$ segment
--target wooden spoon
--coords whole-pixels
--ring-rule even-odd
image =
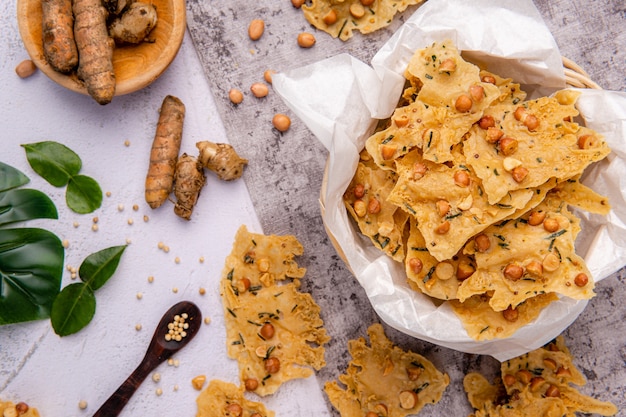
[[[140,364],[124,382],[109,398],[92,417],[113,417],[119,414],[139,386],[156,367],[187,345],[199,330],[202,320],[202,314],[196,305],[188,301],[182,301],[171,307],[162,317],[157,327],[144,357]],[[187,313],[186,323],[190,324],[182,341],[168,340],[164,337],[169,333],[168,324],[174,321],[174,316]]]

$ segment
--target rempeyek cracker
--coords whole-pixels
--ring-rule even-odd
[[[405,72],[407,83],[397,108],[388,120],[380,122],[376,131],[366,141],[359,167],[344,197],[344,203],[361,230],[380,249],[379,230],[393,230],[394,238],[385,241],[385,252],[398,262],[403,255],[408,284],[414,289],[436,299],[433,303],[451,302],[471,337],[482,340],[509,336],[536,318],[542,309],[559,296],[586,299],[593,296],[593,279],[582,258],[575,253],[575,241],[579,228],[578,218],[567,209],[568,205],[597,214],[607,214],[610,209],[609,200],[579,182],[585,168],[607,156],[610,150],[601,135],[577,123],[578,111],[575,106],[579,93],[564,89],[551,96],[527,101],[525,92],[512,80],[481,69],[465,60],[449,40],[416,51]],[[359,215],[354,208],[357,199],[350,195],[366,181],[385,185],[377,195],[377,205],[384,208],[384,216],[370,219]],[[381,224],[390,225],[391,212],[396,221],[398,212],[403,212],[409,217],[394,222],[395,228],[381,228]],[[547,216],[547,220],[535,223],[541,215]]]
[[[313,0],[308,4],[302,6],[303,13],[307,21],[318,29],[327,32],[333,37],[345,41],[353,36],[353,31],[358,31],[364,34],[371,33],[389,25],[396,14],[404,11],[409,6],[419,4],[424,0]]]
[[[358,222],[361,232],[370,238],[373,244],[394,259],[401,262],[405,256],[403,240],[405,226],[408,219],[408,214],[393,204],[387,201],[389,194],[393,188],[396,181],[395,172],[383,170],[374,165],[359,162],[355,175],[344,195],[344,204],[354,219]]]
[[[389,127],[372,135],[366,142],[366,148],[378,165],[385,169],[394,169],[393,162],[416,147],[421,149],[424,159],[438,163],[442,163],[452,160],[451,148],[460,142],[473,124],[481,118],[484,110],[501,95],[500,90],[493,84],[481,81],[479,68],[463,60],[459,52],[449,40],[416,52],[408,65],[405,75],[408,80],[420,79],[420,88],[412,103],[396,109],[391,117],[391,123]]]
[[[363,338],[349,341],[348,346],[352,359],[345,374],[339,375],[339,381],[343,387],[336,381],[327,382],[324,389],[334,407],[339,411],[342,417],[370,417],[377,416],[400,417],[416,414],[427,404],[435,404],[441,399],[443,392],[449,384],[449,377],[436,369],[432,363],[419,354],[401,349],[388,340],[381,324],[374,324],[368,328],[370,347]]]
[[[492,385],[479,373],[468,373],[464,379],[464,387],[470,403],[475,410],[473,417],[515,417],[560,416],[575,417],[577,413],[597,414],[605,416],[615,415],[618,411],[614,404],[581,394],[571,384],[582,386],[587,381],[575,365],[571,354],[565,345],[563,337],[559,336],[552,342],[543,347],[505,362],[501,363],[501,377]]]
[[[303,248],[294,236],[269,236],[251,233],[243,225],[237,232],[231,253],[226,259],[220,286],[224,310],[227,335],[227,354],[238,361],[241,382],[250,391],[262,396],[274,393],[284,382],[297,378],[306,378],[325,365],[323,345],[329,341],[320,316],[320,309],[309,293],[298,292],[299,280],[305,273],[305,269],[299,267],[293,258],[303,253]]]
[[[274,417],[275,413],[272,411],[268,411],[262,403],[247,400],[244,396],[244,388],[230,383],[218,380],[212,380],[207,387],[200,394],[196,400],[198,408],[197,417]]]
[[[594,283],[583,259],[575,253],[574,247],[576,238],[580,229],[578,218],[569,212],[563,202],[549,195],[544,202],[520,218],[493,225],[480,235],[487,242],[487,246],[478,251],[475,240],[467,243],[464,253],[473,255],[476,262],[476,271],[460,284],[457,294],[460,302],[476,294],[491,293],[490,305],[496,311],[502,311],[510,307],[514,308],[529,298],[546,293],[557,293],[575,299],[590,299],[594,294],[593,289]]]

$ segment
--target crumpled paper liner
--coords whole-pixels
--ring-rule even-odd
[[[335,246],[366,292],[375,310],[383,321],[402,332],[432,343],[468,353],[487,354],[503,361],[540,347],[561,333],[574,321],[587,305],[587,301],[578,301],[564,297],[548,306],[533,323],[522,328],[509,338],[479,342],[469,337],[458,318],[446,302],[437,307],[430,298],[411,289],[407,283],[403,265],[390,259],[370,243],[351,222],[342,201],[342,196],[355,171],[361,151],[377,120],[389,117],[395,108],[404,83],[404,70],[414,52],[435,42],[451,39],[467,59],[503,77],[510,77],[519,82],[532,99],[566,87],[561,57],[555,42],[531,0],[475,1],[430,0],[421,6],[379,51],[368,66],[345,53],[310,65],[273,75],[273,87],[287,105],[307,126],[329,151],[325,183],[321,195],[323,221]],[[583,222],[576,251],[585,258],[596,282],[610,275],[626,264],[626,93],[583,89],[577,105],[587,125],[604,136],[613,151],[607,159],[588,168],[583,182],[610,199],[613,209],[607,217],[577,211]]]

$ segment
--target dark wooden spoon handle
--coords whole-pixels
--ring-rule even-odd
[[[111,417],[118,416],[137,389],[145,379],[159,364],[166,359],[163,357],[146,357],[132,373],[107,400],[94,415],[93,417]]]

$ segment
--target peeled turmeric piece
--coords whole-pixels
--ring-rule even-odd
[[[55,70],[62,73],[67,73],[73,70],[78,63],[78,53],[74,37],[74,18],[72,10],[72,0],[42,0],[42,41],[44,56],[49,65]]]
[[[183,153],[178,159],[175,172],[175,180],[174,193],[177,199],[174,208],[175,214],[186,220],[190,220],[194,207],[198,199],[201,190],[205,183],[205,176],[202,166],[196,158],[185,153]]]
[[[240,157],[231,145],[223,143],[215,143],[208,141],[203,141],[195,143],[199,153],[199,161],[204,167],[216,173],[220,179],[228,181],[239,178],[243,174],[243,170],[248,160]]]
[[[106,22],[108,15],[106,8],[102,5],[101,0],[74,0],[73,5],[74,19],[74,35],[79,56],[78,77],[84,82],[90,96],[102,105],[107,104],[111,101],[115,93],[116,81],[112,62],[114,46],[115,46],[113,39],[109,37]]]
[[[173,188],[174,178],[178,156],[180,150],[185,112],[185,107],[181,100],[176,97],[169,95],[164,98],[161,108],[150,156],[150,162],[145,183],[145,199],[149,206],[154,209],[160,207],[167,199]]]

